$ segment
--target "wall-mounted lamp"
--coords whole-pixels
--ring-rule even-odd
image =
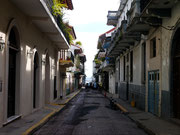
[[[43,57],[41,61],[42,63],[43,64],[45,65],[46,63],[46,61]]]
[[[0,38],[0,50],[1,52],[4,48],[5,44],[5,42],[2,38],[1,36]]]
[[[33,55],[34,51],[31,49],[27,51],[27,55]]]
[[[37,50],[35,45],[33,48],[34,49],[31,49],[27,50],[27,55],[28,55],[32,56]]]

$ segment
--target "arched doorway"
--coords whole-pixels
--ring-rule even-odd
[[[172,90],[173,112],[174,117],[180,119],[180,81],[179,83],[180,79],[180,28],[178,28],[175,33],[173,38],[172,45],[173,49],[172,50],[172,65],[173,63],[172,72]]]
[[[46,60],[45,73],[45,102],[46,104],[50,102],[50,69],[49,56],[47,52],[46,56]]]
[[[38,104],[38,96],[39,82],[39,57],[37,52],[35,52],[34,59],[34,65],[33,70],[34,68],[33,79],[33,108],[37,108]]]
[[[8,37],[9,47],[9,55],[8,66],[9,64],[8,71],[8,96],[7,103],[7,116],[8,118],[17,114],[18,103],[16,103],[20,100],[18,100],[19,96],[18,94],[19,86],[19,76],[20,71],[19,67],[20,63],[19,45],[19,34],[16,28],[17,27],[12,27],[10,31],[9,38]]]

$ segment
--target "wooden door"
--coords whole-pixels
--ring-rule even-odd
[[[150,71],[148,74],[148,111],[156,115],[158,115],[159,111],[159,71]]]

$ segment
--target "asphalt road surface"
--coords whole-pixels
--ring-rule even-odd
[[[146,135],[146,133],[141,129],[137,127],[137,125],[126,116],[119,111],[121,110],[115,110],[111,109],[109,102],[109,100],[102,95],[99,91],[90,89],[85,89],[87,90],[83,90],[71,101],[69,103],[64,110],[50,120],[40,129],[36,132],[35,131],[34,135]]]

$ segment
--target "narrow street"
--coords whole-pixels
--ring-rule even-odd
[[[99,91],[90,89],[85,89],[87,90],[82,90],[67,106],[64,110],[47,122],[41,129],[34,133],[34,135],[87,135],[85,134],[92,135],[143,135],[147,134],[142,130],[138,128],[136,124],[132,122],[129,118],[120,112],[120,110],[113,110],[111,109],[109,104],[109,100],[105,98],[104,97]]]

